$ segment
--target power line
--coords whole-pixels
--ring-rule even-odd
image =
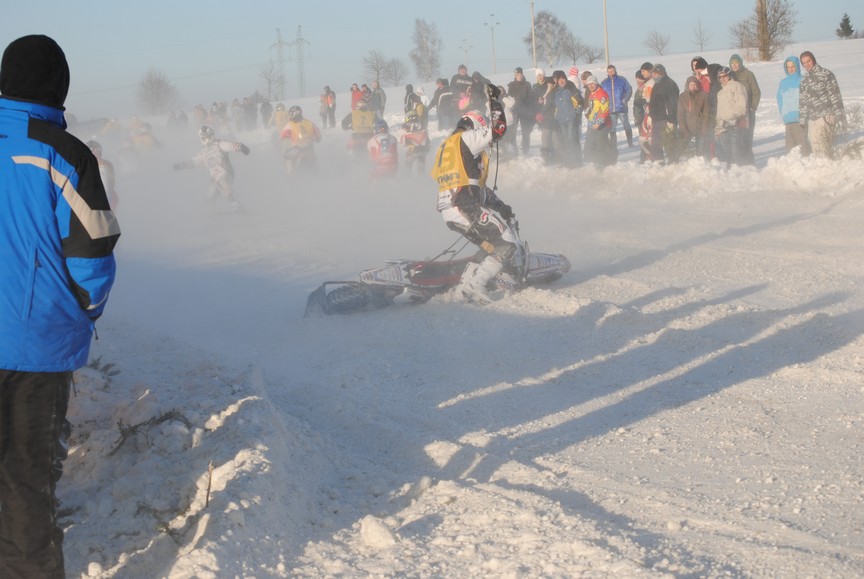
[[[301,97],[305,97],[305,71],[304,48],[304,44],[309,44],[309,42],[302,37],[302,26],[298,26],[297,37],[289,44],[296,47],[297,51],[298,75],[298,87]]]
[[[277,30],[277,41],[270,48],[276,48],[277,62],[276,61],[278,95],[276,96],[276,100],[283,100],[285,96],[285,81],[284,58],[284,53],[283,48],[291,45],[282,40],[281,31],[278,27]]]

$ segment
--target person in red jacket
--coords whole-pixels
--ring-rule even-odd
[[[364,99],[363,93],[359,87],[355,82],[350,88],[351,104],[351,110],[357,110],[357,103]]]

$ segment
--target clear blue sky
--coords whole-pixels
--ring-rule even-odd
[[[531,67],[531,56],[521,39],[530,33],[531,6],[528,0],[436,0],[432,2],[275,0],[225,2],[192,0],[164,1],[84,0],[72,3],[55,0],[31,0],[6,6],[0,19],[0,43],[3,47],[24,34],[42,33],[54,37],[67,53],[72,76],[68,108],[80,117],[132,114],[134,87],[149,68],[164,72],[178,88],[186,106],[241,97],[263,88],[260,69],[275,55],[276,29],[280,29],[284,41],[295,44],[284,49],[289,98],[299,96],[296,38],[301,25],[304,40],[305,95],[316,95],[326,83],[340,93],[354,82],[364,82],[362,59],[371,49],[404,61],[410,70],[409,81],[416,81],[410,57],[415,18],[435,24],[444,44],[441,76],[450,76],[465,58],[470,69],[492,74],[493,29],[485,23],[494,23],[495,69],[499,74],[516,66]],[[711,36],[705,50],[731,48],[730,25],[751,13],[755,0],[694,1],[654,0],[647,2],[606,0],[610,59],[651,55],[643,41],[654,28],[670,38],[669,53],[699,53],[692,37],[698,20]],[[864,28],[864,9],[860,0],[794,1],[799,21],[792,41],[831,40],[844,12],[849,14],[855,30]],[[584,43],[604,47],[603,0],[534,0],[534,13],[547,10],[564,22]]]

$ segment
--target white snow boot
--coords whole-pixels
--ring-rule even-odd
[[[479,265],[475,264],[471,264],[465,269],[459,284],[455,290],[470,301],[482,304],[486,304],[492,301],[485,286],[503,269],[503,264],[492,256],[487,256]]]

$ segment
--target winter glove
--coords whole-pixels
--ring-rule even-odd
[[[241,144],[240,147],[240,151],[243,155],[247,155],[251,152],[250,151],[249,147],[244,144]]]
[[[513,219],[515,215],[510,205],[505,204],[501,206],[499,212],[500,216],[506,221]]]
[[[542,123],[544,119],[544,115],[543,114],[538,112],[537,114],[536,112],[535,119],[536,123]]]

